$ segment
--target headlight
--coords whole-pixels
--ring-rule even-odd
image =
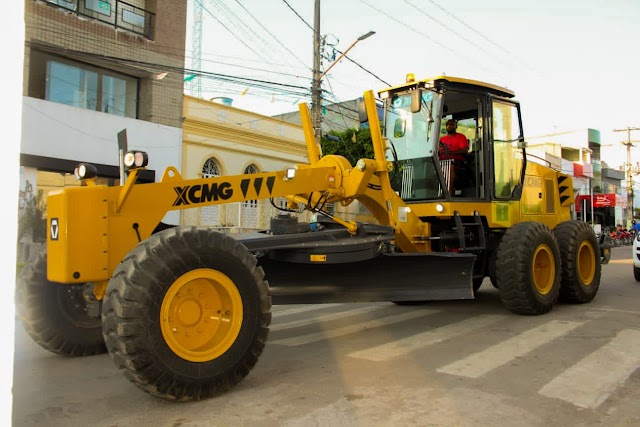
[[[148,163],[148,156],[146,152],[138,151],[130,151],[124,154],[123,160],[124,166],[129,169],[134,169],[146,167]]]
[[[86,163],[81,163],[75,168],[74,173],[76,179],[81,180],[89,179],[97,177],[97,169],[94,165]]]

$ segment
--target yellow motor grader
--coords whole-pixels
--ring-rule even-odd
[[[309,161],[283,171],[185,180],[174,166],[166,169],[158,183],[136,182],[149,160],[145,152],[129,151],[122,157],[128,175],[122,187],[96,185],[96,168],[83,163],[75,170],[83,185],[49,193],[47,213],[48,231],[47,248],[22,269],[17,286],[18,312],[29,335],[46,350],[74,357],[107,352],[126,377],[146,392],[170,400],[195,400],[222,394],[243,379],[256,363],[268,339],[272,304],[389,301],[402,305],[427,300],[471,299],[486,276],[498,290],[503,304],[513,313],[528,315],[546,314],[558,301],[589,303],[599,290],[602,263],[609,262],[607,242],[599,242],[590,225],[572,219],[573,191],[572,178],[526,154],[520,107],[511,90],[484,82],[445,76],[416,81],[410,74],[404,84],[364,95],[361,120],[369,124],[376,158],[358,160],[354,166],[342,156],[324,155],[315,141],[307,104],[300,105]],[[162,222],[167,211],[283,196],[290,201],[282,213],[271,219],[270,229],[247,234],[225,235],[205,227],[167,225]],[[440,142],[444,122],[453,118],[468,141],[469,150],[456,159],[444,158]],[[327,203],[349,204],[357,200],[377,219],[371,223],[348,222],[324,210]],[[294,211],[312,210],[320,220],[309,223],[299,221]],[[379,101],[385,118],[378,116]]]

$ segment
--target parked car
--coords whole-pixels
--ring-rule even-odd
[[[640,233],[635,233],[635,237],[633,240],[633,251],[632,255],[634,276],[635,280],[640,282]]]

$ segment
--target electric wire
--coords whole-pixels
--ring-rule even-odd
[[[393,21],[423,37],[428,40],[444,49],[447,53],[451,50],[449,46],[444,45],[444,44],[425,33],[413,27],[378,8],[374,6],[365,0],[360,0],[361,4],[362,3]],[[463,56],[461,59],[469,64],[482,69],[489,72],[499,73],[497,74],[503,75],[500,70],[492,69],[487,68],[484,64],[477,61],[472,61],[468,56]]]
[[[250,17],[266,32],[281,46],[288,52],[308,69],[310,70],[310,67],[307,66],[306,63],[297,56],[289,49],[282,43],[280,42],[279,38],[272,34],[249,10],[247,10],[245,6],[239,0],[235,0]]]
[[[375,74],[352,59],[345,55],[343,57],[351,62],[356,65],[361,69],[380,81],[388,86],[392,85],[383,80]],[[286,0],[282,0],[301,21],[308,27],[315,32],[314,28],[308,23],[306,21]],[[334,48],[338,52],[342,54],[344,53]],[[403,23],[400,24],[404,25]]]
[[[257,56],[267,61],[267,59],[263,57],[260,53],[255,50],[249,45],[246,43],[232,31],[214,14],[203,4],[202,0],[193,0],[196,2],[202,7],[204,11],[221,25],[225,29],[232,35],[243,45]]]
[[[304,23],[307,27],[313,31],[315,31],[313,27],[308,23],[306,21],[286,0],[282,0],[291,11]]]
[[[227,5],[224,1],[216,0],[210,0],[208,1],[215,6],[225,18],[226,17],[230,25],[237,29],[244,36],[241,38],[248,40],[256,40],[264,44],[265,48],[255,47],[262,52],[275,52],[276,50],[274,46],[247,24],[245,19],[240,19]]]
[[[427,0],[448,15],[488,42],[509,56],[513,57],[521,62],[521,60],[515,57],[515,55],[503,47],[493,41],[477,30],[472,27],[468,24],[443,7],[433,0]],[[523,64],[530,68],[532,68],[527,64]]]

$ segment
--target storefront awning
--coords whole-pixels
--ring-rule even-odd
[[[613,193],[608,194],[594,194],[593,196],[587,195],[580,195],[576,197],[576,211],[579,212],[582,210],[582,206],[586,203],[587,207],[592,205],[591,198],[593,197],[593,208],[613,207],[617,206],[616,202],[618,198],[615,196],[620,196]]]

